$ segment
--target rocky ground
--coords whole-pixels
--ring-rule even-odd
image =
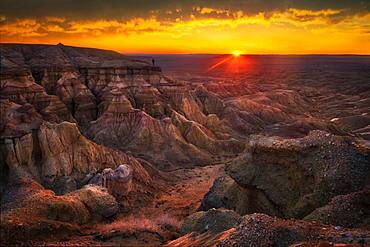
[[[368,121],[369,83],[359,80],[355,86],[342,83],[337,84],[279,80],[279,73],[274,81],[228,80],[220,81],[211,77],[204,81],[192,78],[186,81],[166,76],[159,68],[142,61],[110,51],[65,46],[1,44],[0,125],[0,159],[1,245],[44,245],[149,246],[166,244],[170,246],[287,246],[297,244],[304,246],[347,244],[361,245],[369,242],[369,184],[370,178]]]

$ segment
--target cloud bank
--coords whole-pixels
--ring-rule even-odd
[[[237,49],[247,53],[357,53],[366,54],[370,53],[370,3],[366,1],[276,1],[199,1],[145,1],[141,0],[131,1],[113,1],[93,0],[87,1],[55,0],[43,1],[39,0],[17,1],[1,0],[0,5],[0,32],[1,42],[50,43],[62,42],[70,45],[91,46],[117,50],[122,52],[153,53],[225,53]]]

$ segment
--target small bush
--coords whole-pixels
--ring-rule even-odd
[[[101,233],[106,233],[110,232],[114,230],[116,231],[129,232],[145,231],[156,232],[161,232],[166,230],[169,231],[179,231],[181,224],[176,218],[167,214],[163,214],[153,218],[149,218],[144,216],[140,217],[129,216],[125,218],[117,220],[109,224],[99,226],[98,228]]]

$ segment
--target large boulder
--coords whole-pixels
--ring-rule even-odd
[[[108,193],[107,189],[99,186],[93,185],[87,185],[82,188],[69,194],[70,195],[77,198],[82,201],[89,211],[91,216],[91,218],[100,220],[111,217],[118,213],[119,207],[118,203],[113,196]]]
[[[325,205],[335,196],[360,190],[369,184],[370,171],[369,152],[358,148],[352,139],[333,135],[320,131],[312,131],[307,137],[295,139],[283,139],[279,137],[273,137],[255,136],[251,138],[244,153],[229,163],[226,169],[227,173],[234,181],[223,179],[216,180],[215,184],[202,202],[202,209],[214,207],[224,207],[231,208],[242,214],[260,212],[283,217],[291,217],[302,218],[317,208]]]
[[[237,225],[241,216],[235,212],[231,210],[223,209],[211,209],[207,211],[200,211],[193,214],[187,217],[184,222],[181,229],[181,234],[187,234],[191,232],[203,233],[209,231],[213,233],[219,233],[223,231],[227,230]]]

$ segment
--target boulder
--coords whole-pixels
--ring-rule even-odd
[[[132,173],[132,169],[126,164],[120,164],[116,169],[106,168],[100,173],[95,174],[88,183],[91,184],[95,184],[107,188],[109,192],[116,197],[120,198],[126,195],[131,191],[132,187],[132,180],[133,176]],[[87,179],[89,176],[87,174]]]
[[[118,213],[119,207],[118,203],[113,196],[108,193],[107,189],[99,186],[93,185],[87,185],[82,188],[67,195],[80,199],[79,200],[86,206],[90,213],[91,218],[99,220],[111,217]]]

